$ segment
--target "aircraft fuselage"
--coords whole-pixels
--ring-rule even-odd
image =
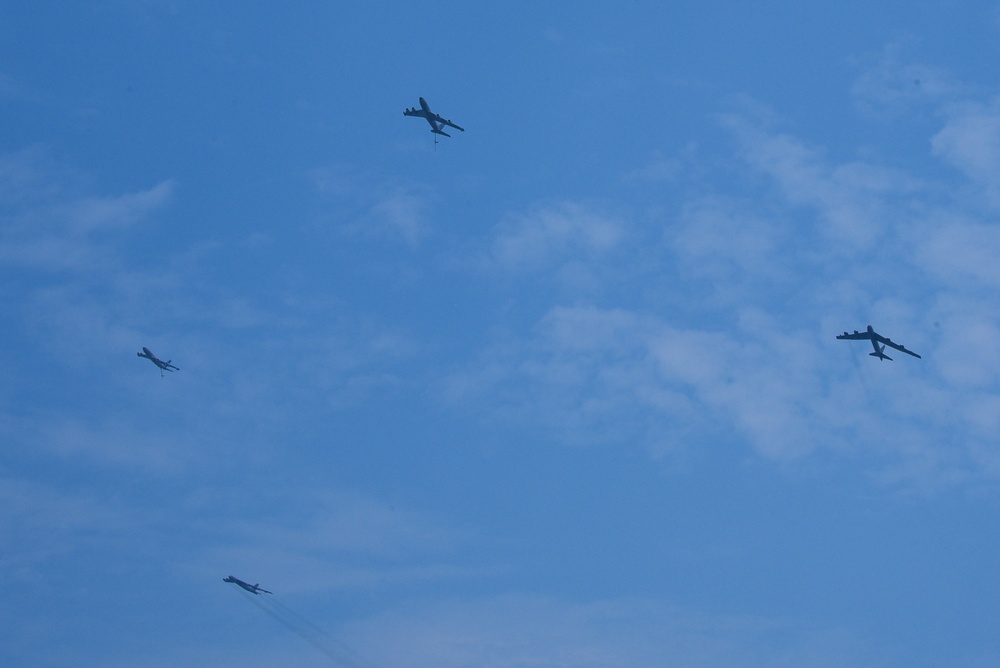
[[[223,582],[235,584],[247,591],[258,596],[261,593],[273,593],[271,592],[260,588],[259,584],[250,585],[247,583],[231,575],[223,579]]]
[[[419,96],[419,103],[420,109],[415,108],[411,108],[404,110],[404,115],[420,117],[424,118],[430,125],[432,133],[449,137],[452,136],[442,130],[444,126],[450,126],[464,132],[464,129],[449,120],[442,117],[431,110],[425,98]]]
[[[890,360],[894,359],[885,353],[886,348],[889,347],[900,351],[919,359],[921,356],[901,344],[894,342],[889,338],[881,335],[874,331],[872,326],[868,325],[865,332],[859,332],[856,329],[852,335],[845,331],[842,335],[837,335],[835,338],[845,340],[869,340],[873,348],[873,352],[868,354],[881,360]]]
[[[886,359],[892,360],[892,358],[884,354],[885,346],[879,344],[872,326],[868,324],[867,331],[870,337],[870,341],[873,347],[874,351],[873,353],[869,353],[870,356],[876,357],[882,361]]]
[[[147,347],[143,347],[141,352],[137,353],[137,356],[151,360],[161,371],[171,371],[179,370],[179,368],[171,364],[171,360],[163,361],[156,357]]]

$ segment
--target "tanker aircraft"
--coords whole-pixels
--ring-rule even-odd
[[[449,126],[464,132],[464,128],[459,126],[437,114],[431,111],[427,102],[423,97],[419,98],[420,109],[414,108],[409,108],[404,110],[404,116],[422,117],[430,124],[432,133],[442,135],[448,137],[452,136],[442,130],[442,126]]]
[[[172,372],[180,369],[171,363],[171,360],[163,361],[158,358],[147,348],[143,346],[142,352],[138,352],[137,356],[149,359],[151,361],[161,370],[161,378],[164,370]]]
[[[224,582],[236,584],[247,591],[258,596],[261,593],[273,594],[273,592],[260,588],[259,584],[250,585],[247,583],[233,576],[229,576],[223,579]]]

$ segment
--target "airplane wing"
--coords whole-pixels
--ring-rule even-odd
[[[404,110],[404,116],[420,117],[424,118],[428,118],[428,114],[421,109],[410,108]]]
[[[461,127],[449,120],[445,119],[438,115],[435,115],[438,122],[464,132],[464,128]]]
[[[921,359],[920,355],[908,349],[904,346],[891,341],[891,340],[878,334],[874,334],[874,339],[879,342],[885,345],[910,355]]]
[[[855,331],[852,335],[845,332],[841,335],[837,335],[835,339],[846,340],[869,340],[872,338],[870,334],[866,332],[859,332]]]

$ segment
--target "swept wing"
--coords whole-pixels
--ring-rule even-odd
[[[420,108],[413,107],[404,110],[404,116],[418,117],[423,118],[431,125],[431,132],[449,137],[451,136],[446,133],[441,129],[445,126],[451,127],[464,132],[464,129],[449,119],[447,119],[433,112],[424,98],[419,98]]]
[[[261,593],[273,594],[273,592],[260,588],[259,583],[252,585],[231,575],[223,579],[224,582],[235,584],[247,591],[258,596]]]
[[[872,345],[876,352],[872,355],[879,357],[884,357],[884,347],[887,346],[920,359],[920,355],[906,348],[904,345],[893,342],[890,338],[880,335],[869,325],[866,331],[862,332],[855,330],[853,334],[845,332],[841,335],[836,336],[837,339],[846,340],[866,340],[871,341]],[[885,356],[886,360],[892,358]],[[881,349],[879,344],[882,344]]]
[[[148,359],[152,362],[162,371],[175,371],[180,369],[171,363],[171,360],[164,361],[160,359],[147,348],[143,346],[142,352],[138,352],[137,356]]]
[[[873,333],[874,340],[895,349],[920,359],[920,355],[908,349],[901,344],[897,344],[890,339],[882,336],[876,333]]]

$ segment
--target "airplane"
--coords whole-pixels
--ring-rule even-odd
[[[853,334],[849,334],[845,331],[843,335],[837,335],[836,339],[855,340],[869,340],[874,348],[874,352],[868,354],[881,360],[891,360],[893,359],[884,353],[885,347],[888,346],[895,349],[920,359],[920,355],[906,348],[902,345],[893,342],[888,338],[880,335],[874,331],[870,324],[865,332],[858,332],[856,329]]]
[[[172,372],[180,369],[171,363],[171,360],[163,361],[158,358],[147,348],[143,346],[142,352],[138,352],[137,356],[149,359],[151,361],[160,369],[161,377],[163,376],[163,370]]]
[[[419,97],[420,109],[412,108],[403,110],[404,116],[422,117],[431,125],[432,133],[442,135],[448,137],[452,136],[442,130],[442,126],[449,126],[464,132],[464,128],[461,127],[431,111],[428,104],[424,98]]]
[[[224,582],[236,584],[245,590],[253,594],[258,595],[261,593],[273,594],[273,592],[260,588],[258,584],[251,585],[231,575],[223,579]]]

